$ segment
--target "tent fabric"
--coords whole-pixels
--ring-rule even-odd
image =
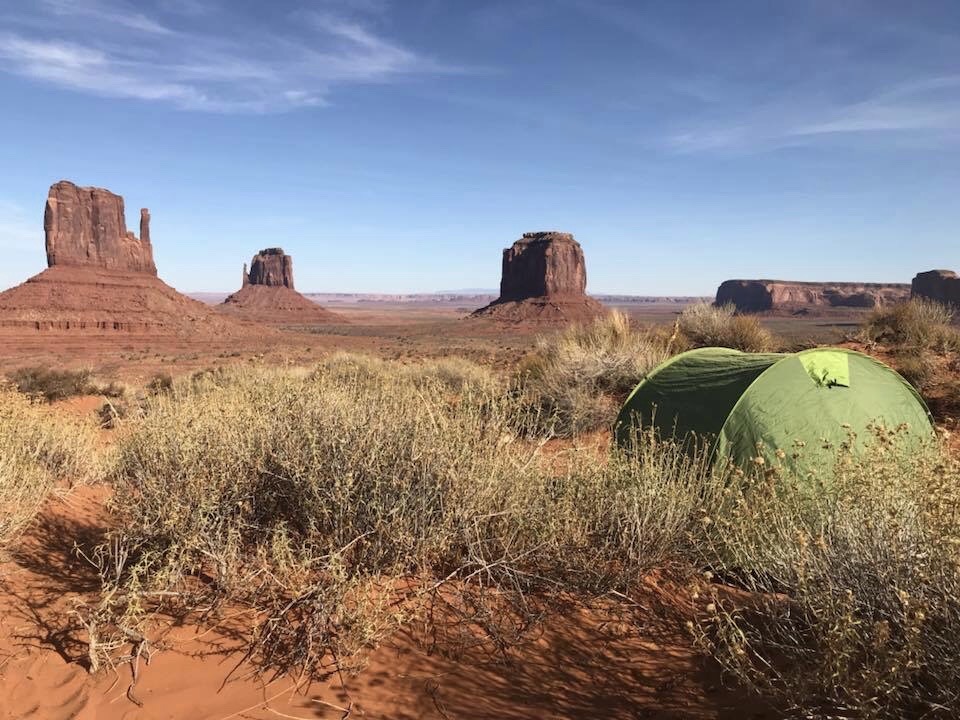
[[[618,443],[626,445],[638,427],[655,427],[661,435],[685,440],[694,435],[713,446],[714,462],[733,462],[744,467],[756,457],[761,446],[766,454],[782,449],[786,462],[806,472],[821,473],[834,463],[839,445],[852,441],[854,449],[862,447],[874,422],[888,427],[909,426],[912,437],[927,438],[933,430],[928,409],[916,391],[894,370],[867,355],[843,348],[815,349],[793,354],[752,354],[724,348],[701,348],[677,355],[651,371],[629,396],[620,413],[615,430]]]

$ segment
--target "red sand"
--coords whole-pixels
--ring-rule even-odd
[[[511,655],[507,664],[475,648],[453,658],[429,651],[426,637],[402,632],[372,653],[368,667],[357,676],[318,682],[296,691],[290,678],[267,684],[251,676],[243,666],[225,683],[239,660],[238,641],[225,627],[175,626],[154,643],[164,648],[154,652],[149,665],[141,658],[135,695],[144,705],[139,707],[126,697],[132,674],[129,662],[91,676],[85,669],[85,633],[70,614],[76,603],[93,597],[98,582],[91,568],[73,554],[73,542],[90,547],[103,532],[105,489],[82,487],[64,499],[54,498],[11,559],[0,565],[0,718],[40,718],[54,720],[133,720],[185,718],[207,720],[286,718],[496,719],[545,718],[770,718],[720,686],[678,628],[669,626],[654,609],[638,622],[623,623],[599,610],[585,610],[550,619],[537,637]],[[649,607],[671,599],[651,586]],[[243,627],[241,614],[231,619],[232,627]]]

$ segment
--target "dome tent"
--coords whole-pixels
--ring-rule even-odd
[[[818,348],[795,353],[747,353],[725,348],[710,347],[692,350],[672,357],[651,371],[635,388],[622,407],[614,430],[619,445],[627,446],[637,427],[653,427],[664,437],[688,438],[692,435],[711,442],[715,462],[730,460],[743,467],[756,457],[760,443],[768,451],[779,449],[787,451],[787,462],[805,473],[832,468],[839,444],[846,441],[852,429],[861,445],[866,438],[868,425],[876,421],[890,428],[906,424],[915,438],[928,438],[932,431],[931,417],[922,398],[897,372],[867,355],[843,348]],[[798,458],[791,457],[797,440],[805,444]]]

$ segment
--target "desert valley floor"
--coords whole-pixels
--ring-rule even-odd
[[[752,718],[775,717],[757,701],[727,688],[717,669],[691,649],[681,621],[688,591],[655,576],[627,611],[604,606],[557,613],[542,629],[505,656],[437,638],[437,630],[412,627],[374,651],[367,667],[355,676],[337,675],[313,682],[253,677],[243,659],[240,642],[245,620],[243,611],[214,618],[171,620],[148,658],[139,658],[136,694],[130,698],[132,663],[88,675],[83,632],[72,613],[90,598],[98,584],[94,568],[77,560],[77,548],[95,545],[105,526],[106,488],[94,486],[57,494],[47,502],[24,540],[0,567],[0,718],[99,719],[194,718],[201,720],[288,718],[490,718]],[[273,330],[240,338],[193,340],[119,332],[83,333],[25,333],[6,335],[0,345],[0,373],[24,367],[88,368],[100,379],[143,385],[159,373],[178,375],[238,363],[307,365],[335,351],[359,352],[402,361],[457,356],[502,369],[514,366],[534,345],[536,338],[558,331],[547,326],[497,323],[465,317],[472,308],[457,302],[373,302],[354,299],[327,305],[348,322]],[[862,316],[849,312],[835,315],[766,318],[764,322],[789,341],[804,345],[839,341]],[[637,325],[671,326],[684,303],[666,301],[620,304]],[[56,403],[56,410],[70,416],[90,416],[102,403],[97,397],[80,397]],[[604,448],[609,439],[601,432],[587,441]],[[103,442],[112,443],[111,431],[103,430]]]
[[[128,381],[147,380],[160,371],[177,374],[244,361],[303,364],[325,353],[340,351],[370,353],[386,359],[409,359],[457,356],[500,367],[513,364],[532,348],[536,337],[558,331],[556,326],[527,323],[501,323],[466,317],[475,309],[466,299],[438,302],[343,301],[324,305],[348,322],[287,327],[283,331],[217,339],[206,336],[197,338],[105,331],[101,333],[0,333],[0,373],[31,365],[87,368],[104,377]],[[848,309],[794,317],[775,315],[763,318],[762,323],[792,344],[828,344],[840,341],[856,329],[865,312]],[[637,325],[671,325],[685,304],[679,301],[606,303],[626,313]],[[220,302],[220,295],[197,295],[210,302]]]

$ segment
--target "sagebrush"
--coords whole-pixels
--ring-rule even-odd
[[[518,370],[515,386],[533,423],[558,435],[567,436],[612,425],[621,404],[632,389],[650,370],[670,355],[669,341],[661,333],[633,328],[626,314],[614,311],[587,324],[574,325],[554,335],[539,338],[534,350],[521,364]]]
[[[499,610],[512,606],[524,623],[537,616],[524,599],[533,594],[543,599],[574,591],[590,597],[616,590],[626,595],[650,567],[675,564],[703,514],[706,468],[671,445],[649,438],[637,454],[600,461],[594,450],[572,450],[543,462],[539,442],[517,429],[509,396],[468,385],[458,395],[429,367],[420,372],[342,357],[311,372],[254,369],[222,372],[216,382],[196,383],[147,400],[146,415],[120,443],[112,508],[119,523],[100,553],[105,603],[95,614],[105,625],[137,624],[152,605],[146,599],[159,592],[191,607],[227,602],[255,608],[263,619],[251,639],[251,656],[263,666],[321,674],[334,662],[345,663],[403,623],[424,617],[424,603],[438,599],[441,586],[476,610],[489,597]],[[493,612],[484,614],[486,632],[495,633]]]
[[[43,502],[57,486],[67,487],[91,481],[98,477],[99,465],[93,430],[91,423],[66,420],[7,386],[0,383],[0,549],[13,542],[35,516]]]

